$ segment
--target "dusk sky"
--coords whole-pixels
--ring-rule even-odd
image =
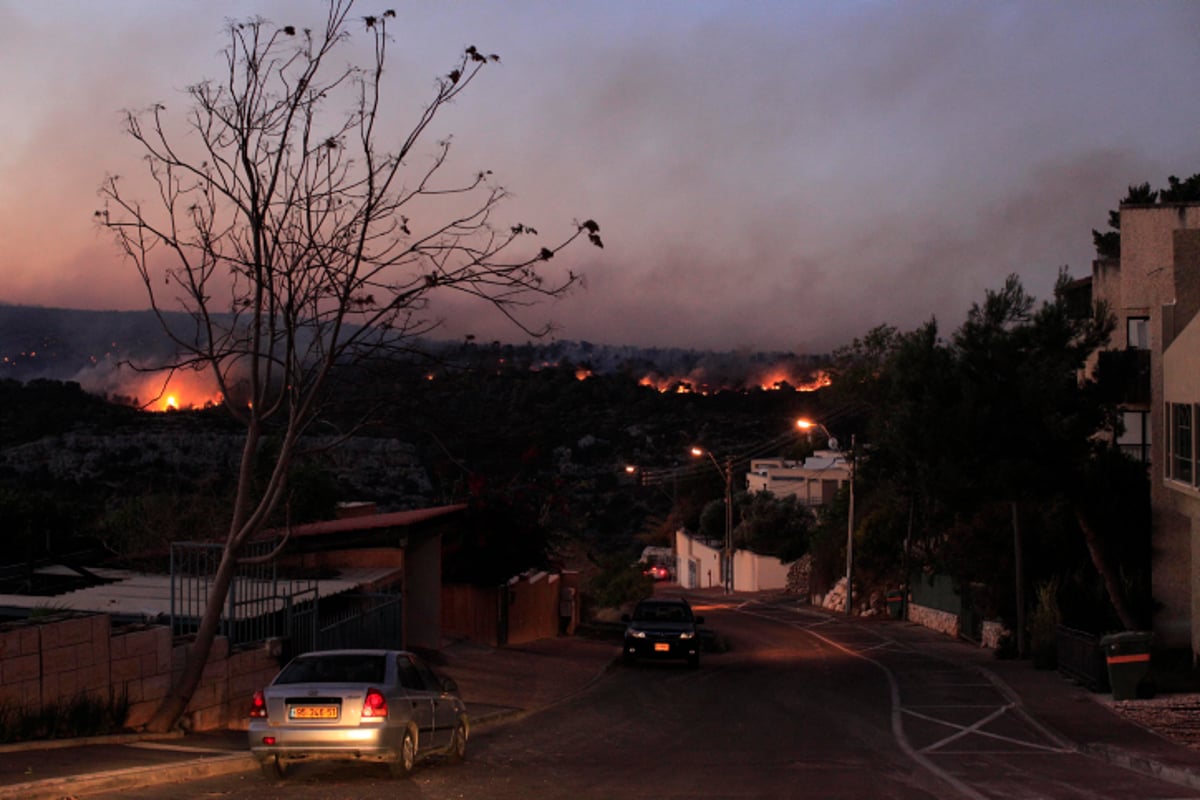
[[[588,288],[531,315],[557,323],[557,338],[621,345],[825,352],[884,322],[909,330],[935,315],[948,335],[972,304],[1015,272],[1039,299],[1048,296],[1060,266],[1079,277],[1090,273],[1093,228],[1101,228],[1129,185],[1200,173],[1200,2],[684,2],[390,1],[356,7],[363,14],[396,8],[388,101],[399,116],[424,105],[435,77],[447,73],[467,44],[501,56],[439,122],[434,138],[454,134],[453,163],[466,172],[488,167],[514,195],[500,221],[531,223],[550,238],[588,217],[600,222],[605,250],[581,244],[552,264],[585,272]],[[317,27],[324,13],[319,2],[108,0],[0,2],[0,302],[98,309],[140,309],[148,304],[135,272],[91,218],[105,174],[138,174],[140,153],[121,132],[120,110],[162,102],[178,116],[187,108],[184,86],[221,74],[224,19],[258,14],[281,24]],[[527,338],[496,316],[440,305],[449,317],[444,334],[521,342]],[[369,43],[357,27],[347,60]]]

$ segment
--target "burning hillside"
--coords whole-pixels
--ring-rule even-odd
[[[204,409],[222,405],[224,399],[211,375],[204,371],[186,370],[162,370],[146,371],[105,361],[78,372],[72,379],[90,393],[107,398],[116,403],[133,406],[154,412],[161,412]]]
[[[772,391],[788,389],[799,392],[811,392],[830,385],[832,380],[824,370],[817,370],[810,373],[794,372],[782,367],[773,367],[757,375],[752,375],[741,378],[723,378],[708,375],[702,370],[696,370],[685,376],[669,376],[653,373],[643,376],[639,381],[640,385],[651,387],[662,393],[694,393],[707,395],[723,391]]]

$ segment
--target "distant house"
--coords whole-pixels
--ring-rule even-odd
[[[844,455],[836,451],[822,450],[801,461],[772,458],[752,459],[750,469],[746,476],[747,490],[753,492],[768,491],[779,497],[796,496],[804,506],[825,506],[832,503],[837,491],[850,481],[851,467]]]

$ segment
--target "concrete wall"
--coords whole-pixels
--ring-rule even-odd
[[[80,615],[65,614],[3,624],[0,628],[0,703],[30,711],[55,703],[69,703],[83,693],[101,699],[125,695],[131,705],[126,725],[135,729],[147,723],[173,681],[181,672],[189,645],[173,645],[171,633],[166,626],[141,626],[112,629],[110,617],[104,614]],[[226,639],[216,639],[200,685],[187,710],[185,720],[192,729],[246,728],[246,711],[254,691],[261,688],[278,672],[279,664],[263,647],[229,654]]]
[[[441,622],[442,614],[441,610],[442,540],[440,534],[419,539],[411,538],[405,551],[404,616],[404,647],[421,647],[435,649],[441,646],[442,635]]]
[[[693,538],[681,529],[675,534],[676,580],[682,588],[705,588],[722,586],[720,566],[722,551]],[[734,564],[733,587],[735,591],[751,591],[785,589],[788,584],[788,572],[791,565],[782,563],[777,558],[759,555],[746,550],[735,550],[733,560]]]
[[[739,550],[734,552],[734,591],[753,591],[785,589],[788,584],[788,573],[791,563],[784,564],[778,558],[763,556],[744,550]]]

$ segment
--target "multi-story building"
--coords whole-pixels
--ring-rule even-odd
[[[1098,260],[1093,264],[1092,300],[1106,303],[1118,322],[1110,350],[1099,355],[1100,386],[1117,390],[1110,396],[1121,404],[1126,429],[1118,441],[1122,449],[1149,463],[1152,517],[1152,592],[1160,606],[1153,621],[1157,644],[1168,647],[1191,647],[1194,656],[1200,656],[1200,474],[1198,467],[1197,421],[1200,417],[1200,203],[1168,203],[1152,205],[1123,205],[1120,210],[1120,258]]]
[[[795,495],[804,506],[823,506],[832,503],[837,491],[849,482],[851,466],[842,453],[829,450],[820,450],[802,461],[773,458],[751,459],[750,471],[746,475],[747,490],[751,492],[768,491],[779,497]]]

